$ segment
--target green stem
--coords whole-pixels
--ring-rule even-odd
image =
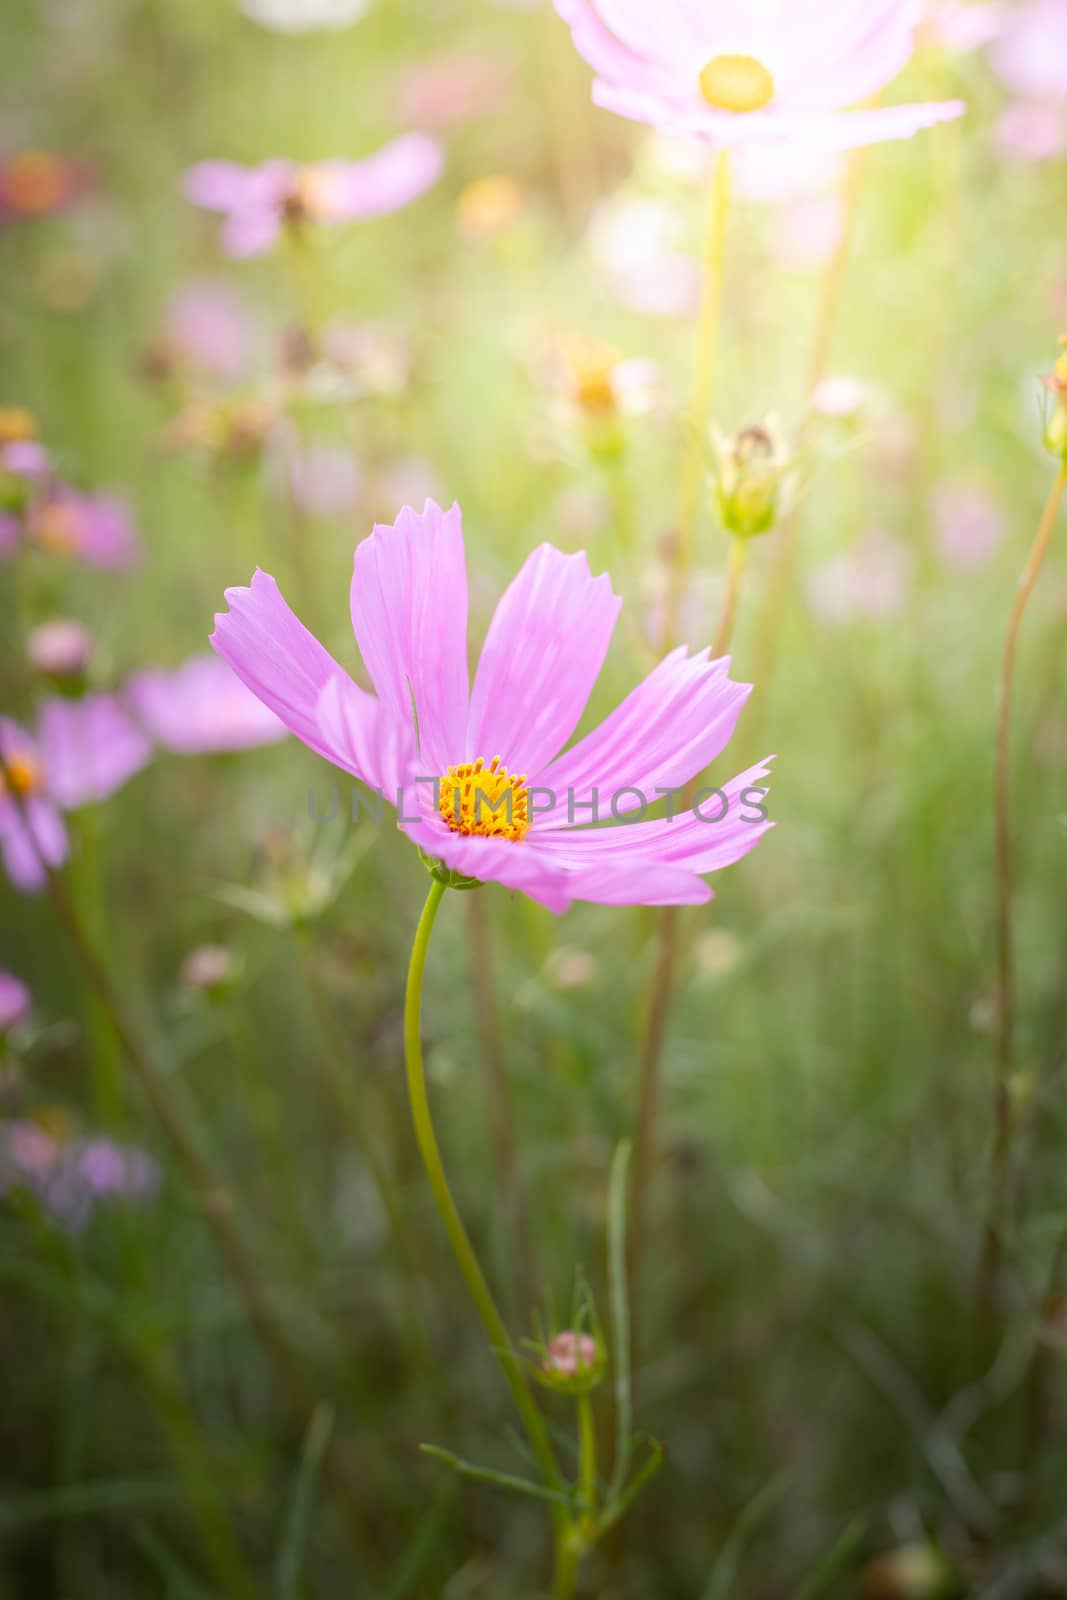
[[[597,1498],[597,1449],[595,1421],[591,1397],[588,1392],[581,1392],[577,1398],[579,1441],[579,1490],[583,1511],[582,1525],[591,1534],[594,1528]]]
[[[576,1590],[577,1580],[584,1551],[583,1546],[574,1539],[572,1531],[557,1533],[555,1574],[552,1594],[554,1600],[573,1600]]]
[[[435,1203],[463,1278],[499,1361],[535,1456],[549,1486],[560,1486],[560,1473],[544,1420],[533,1400],[508,1333],[474,1251],[449,1186],[432,1121],[425,1078],[421,1040],[421,1001],[424,973],[431,934],[446,886],[435,878],[431,887],[416,930],[410,961],[405,1002],[404,1029],[407,1082],[417,1143]],[[570,1520],[563,1508],[552,1509],[557,1533],[557,1553],[570,1531]]]

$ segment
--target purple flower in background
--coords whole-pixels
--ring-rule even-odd
[[[991,495],[978,484],[962,479],[948,479],[939,484],[933,489],[932,502],[939,554],[946,565],[964,571],[975,571],[987,565],[1001,544],[1005,531],[1003,515]]]
[[[140,558],[140,545],[128,510],[122,501],[109,495],[88,495],[66,487],[58,488],[30,506],[27,528],[31,539],[50,551],[76,557],[90,565],[111,569],[122,569],[133,565]]]
[[[83,1230],[99,1203],[122,1201],[146,1204],[157,1196],[162,1178],[158,1164],[150,1154],[103,1137],[84,1138],[63,1136],[29,1119],[0,1124],[0,1197],[20,1188],[33,1194],[54,1223],[72,1234]]]
[[[185,284],[170,298],[165,317],[162,343],[166,352],[178,367],[225,379],[232,379],[238,375],[247,356],[250,339],[248,319],[238,296],[224,283],[200,280]]]
[[[75,700],[49,698],[40,710],[35,737],[8,719],[0,719],[0,848],[10,880],[23,892],[38,893],[46,881],[45,867],[58,868],[66,858],[69,842],[61,813],[110,797],[148,762],[152,750],[147,740],[111,695],[94,694]]]
[[[472,686],[467,665],[468,582],[459,506],[446,513],[431,501],[421,516],[406,508],[393,526],[379,526],[356,549],[351,597],[352,624],[376,695],[365,693],[293,615],[271,576],[257,570],[250,587],[227,590],[230,611],[217,617],[212,643],[254,693],[311,749],[400,805],[398,824],[421,850],[460,876],[518,889],[560,914],[576,899],[606,904],[700,904],[712,897],[702,875],[731,864],[754,847],[770,825],[763,814],[745,810],[769,769],[762,763],[722,786],[714,820],[699,809],[621,826],[582,826],[606,818],[608,796],[614,819],[645,812],[659,789],[681,789],[725,749],[750,688],[729,680],[728,660],[673,650],[601,725],[567,749],[603,665],[621,604],[606,575],[593,579],[585,554],[567,555],[545,543],[530,555],[496,607]]]
[[[0,559],[6,559],[13,555],[19,546],[22,535],[22,525],[21,520],[11,512],[0,511]]]
[[[236,751],[276,742],[287,735],[287,728],[219,657],[207,654],[190,658],[175,671],[150,670],[134,675],[125,688],[125,701],[139,724],[154,741],[176,754],[193,754]]]
[[[26,1020],[30,1013],[32,1004],[30,992],[26,985],[11,973],[0,969],[0,1039]]]
[[[31,482],[43,481],[51,472],[51,463],[47,448],[36,439],[28,438],[9,441],[0,445],[0,467],[15,476]]]
[[[304,166],[288,160],[272,160],[251,168],[216,159],[199,163],[187,172],[183,186],[188,199],[202,207],[225,215],[221,244],[226,254],[239,258],[263,254],[275,244],[284,225],[298,227],[306,223],[332,224],[367,219],[401,209],[435,184],[444,163],[440,146],[426,135],[414,133],[399,137],[365,160],[354,162],[335,160]]]

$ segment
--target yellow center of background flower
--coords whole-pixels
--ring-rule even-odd
[[[35,793],[41,787],[41,772],[40,765],[33,756],[23,753],[8,758],[0,771],[0,784],[7,787],[16,797],[24,799]]]
[[[440,779],[439,813],[451,829],[459,834],[521,841],[529,830],[528,799],[525,776],[511,776],[498,757],[487,767],[481,757],[474,763],[450,767]]]
[[[747,55],[723,54],[710,60],[700,73],[699,82],[702,95],[706,102],[714,108],[735,113],[748,113],[760,110],[767,106],[774,96],[775,88],[773,76],[765,66],[755,58]]]

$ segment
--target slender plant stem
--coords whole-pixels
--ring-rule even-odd
[[[732,189],[732,167],[730,153],[724,149],[718,152],[711,186],[703,258],[703,285],[693,392],[689,420],[689,435],[682,473],[678,528],[663,634],[666,646],[673,645],[678,629],[681,604],[693,564],[704,473],[705,438],[713,406],[725,273],[725,248]]]
[[[490,1134],[496,1179],[503,1203],[508,1250],[513,1266],[512,1296],[514,1310],[526,1311],[533,1281],[529,1245],[517,1168],[515,1130],[509,1083],[500,1044],[493,981],[494,964],[492,938],[483,896],[472,892],[467,899],[467,931],[472,991],[489,1116]]]
[[[667,907],[659,914],[657,960],[642,1044],[628,1252],[628,1294],[631,1318],[635,1327],[638,1320],[640,1275],[643,1256],[647,1205],[658,1155],[662,1060],[670,1009],[674,995],[679,948],[680,913],[677,907]],[[713,655],[722,656],[729,648],[736,619],[746,552],[745,541],[735,537],[731,544],[725,596],[716,631]],[[690,805],[696,784],[696,779],[687,788],[683,805]]]
[[[995,752],[994,805],[995,838],[996,964],[995,1004],[997,1041],[993,1117],[994,1127],[988,1202],[976,1291],[979,1312],[983,1315],[990,1311],[1000,1270],[1014,1122],[1011,1097],[1015,1060],[1015,968],[1013,922],[1013,865],[1010,812],[1010,757],[1011,727],[1018,645],[1021,626],[1052,537],[1067,486],[1067,462],[1060,469],[1052,486],[1031,551],[1020,579],[1009,619],[999,684]]]
[[[712,652],[714,658],[725,655],[730,645],[735,624],[747,549],[746,540],[735,536],[731,541],[728,564],[727,585]]]
[[[160,1122],[197,1195],[220,1254],[269,1361],[292,1417],[304,1430],[309,1426],[315,1408],[287,1339],[254,1266],[245,1249],[234,1214],[232,1197],[211,1172],[181,1109],[126,1016],[108,972],[87,935],[59,876],[48,870],[47,889],[51,903],[72,944],[86,976],[97,993],[148,1102]],[[360,1493],[340,1454],[332,1448],[325,1461],[327,1480],[350,1528],[359,1519]]]
[[[404,1030],[407,1081],[416,1138],[431,1191],[462,1276],[497,1357],[529,1439],[530,1445],[549,1487],[559,1487],[561,1479],[547,1427],[535,1403],[501,1315],[494,1300],[458,1210],[447,1179],[432,1120],[425,1077],[421,1039],[421,1008],[423,981],[430,938],[446,886],[434,878],[418,924],[411,953],[405,1001]],[[564,1508],[552,1507],[558,1534],[570,1521]]]
[[[798,443],[803,446],[811,419],[811,402],[828,371],[834,333],[838,322],[847,270],[852,254],[866,155],[864,148],[850,153],[844,182],[842,226],[835,250],[821,281],[807,371],[808,415]],[[752,681],[759,685],[761,706],[766,704],[766,691],[775,670],[782,617],[789,596],[803,496],[798,492],[791,511],[785,516],[776,534],[774,559],[753,654]],[[748,732],[750,738],[753,731],[750,723]]]
[[[557,1533],[555,1571],[553,1589],[553,1600],[573,1600],[584,1551],[581,1544],[575,1540],[570,1532]]]
[[[595,1419],[590,1392],[584,1391],[577,1396],[577,1406],[579,1441],[579,1489],[583,1510],[583,1524],[587,1531],[591,1531],[595,1525],[597,1494],[597,1445]]]

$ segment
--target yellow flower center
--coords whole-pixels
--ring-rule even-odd
[[[0,788],[7,787],[18,799],[27,799],[40,789],[42,778],[41,766],[36,758],[26,752],[9,757],[0,768]]]
[[[461,835],[508,839],[519,843],[529,830],[528,795],[525,776],[511,776],[498,757],[487,767],[481,758],[472,764],[451,766],[439,780],[439,813],[451,829]]]
[[[320,220],[329,217],[336,210],[341,198],[342,184],[336,173],[313,167],[306,167],[298,171],[283,202],[283,211],[288,221],[295,224],[305,220]]]
[[[760,61],[748,55],[724,54],[715,57],[706,64],[699,76],[700,89],[704,99],[712,108],[737,113],[748,113],[760,110],[767,106],[774,96],[775,86],[772,74]]]
[[[36,422],[32,414],[22,407],[0,407],[0,445],[16,442],[24,442],[36,438],[37,432]]]

